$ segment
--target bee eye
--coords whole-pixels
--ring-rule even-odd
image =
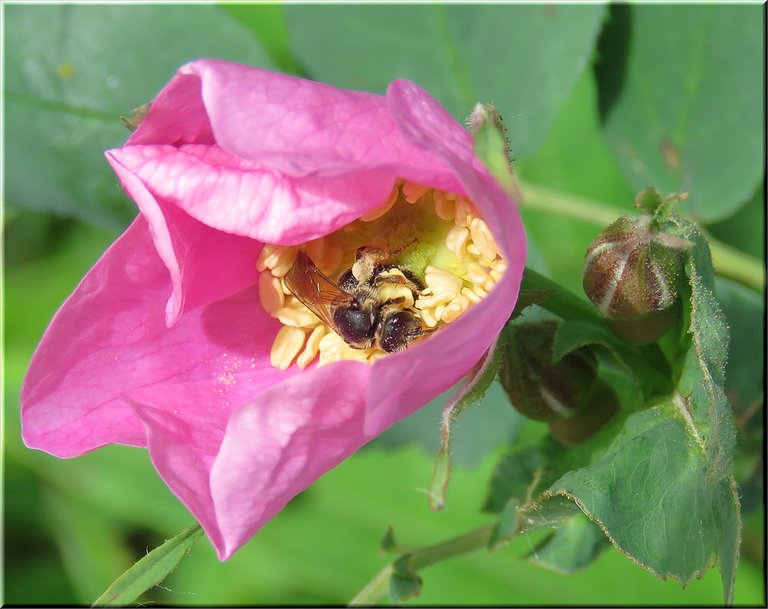
[[[341,336],[348,342],[353,343],[363,343],[372,339],[374,334],[376,320],[374,314],[369,311],[364,311],[354,306],[357,300],[353,300],[351,304],[350,308],[339,308],[334,311],[333,318]]]

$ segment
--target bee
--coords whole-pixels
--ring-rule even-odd
[[[304,305],[333,330],[351,347],[357,349],[367,349],[375,346],[386,352],[402,351],[415,339],[430,331],[423,328],[421,320],[409,309],[423,287],[420,280],[412,273],[393,264],[394,258],[412,244],[408,245],[388,251],[371,245],[358,248],[353,266],[341,274],[337,283],[322,273],[309,257],[300,251],[292,268],[285,277],[285,285]],[[405,286],[411,295],[410,299],[399,290],[400,296],[391,297],[392,286]]]

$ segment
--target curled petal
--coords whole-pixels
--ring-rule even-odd
[[[217,548],[221,559],[227,558],[293,497],[353,453],[373,437],[363,432],[365,401],[362,389],[368,384],[372,368],[364,363],[347,361],[305,372],[269,389],[242,407],[230,418],[225,437],[211,473],[211,487],[224,546]]]
[[[269,350],[279,325],[258,306],[257,287],[252,287],[226,299],[196,309],[182,316],[172,328],[166,327],[163,311],[170,289],[167,270],[155,250],[146,220],[139,218],[106,252],[56,314],[34,355],[22,388],[22,434],[26,444],[61,457],[72,457],[109,443],[146,446],[146,438],[142,425],[124,397],[129,391],[162,383],[191,381],[224,376],[246,369],[261,372],[263,385],[267,386],[296,373],[292,370],[281,372],[269,366]]]
[[[415,144],[431,150],[450,166],[462,182],[464,188],[488,223],[508,262],[507,270],[490,294],[452,323],[433,336],[403,352],[395,354],[376,363],[368,393],[365,432],[377,433],[395,421],[408,415],[459,380],[485,353],[498,335],[509,316],[517,298],[525,262],[525,237],[516,204],[475,159],[465,132],[424,90],[407,81],[396,81],[388,88],[387,97],[394,116],[403,133]]]
[[[212,227],[265,242],[292,245],[330,233],[385,202],[397,178],[461,193],[461,186],[451,171],[429,152],[405,140],[395,124],[384,97],[360,92],[339,90],[323,84],[218,60],[200,60],[184,66],[151,106],[150,111],[124,147],[108,153],[112,161],[140,179],[150,193],[186,210],[191,216]]]

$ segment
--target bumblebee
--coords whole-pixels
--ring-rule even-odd
[[[394,264],[394,258],[412,244],[392,250],[386,250],[371,245],[358,248],[353,266],[341,274],[337,283],[322,273],[305,252],[299,252],[293,266],[285,277],[285,285],[304,305],[333,330],[352,348],[359,349],[379,348],[386,352],[402,351],[414,340],[429,331],[423,328],[420,318],[410,309],[424,285],[413,273]]]

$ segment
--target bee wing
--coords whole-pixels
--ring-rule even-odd
[[[292,268],[286,275],[284,280],[287,288],[311,311],[327,325],[332,328],[336,327],[332,314],[331,305],[337,305],[352,300],[352,295],[340,289],[334,282],[324,275],[306,254],[300,251]]]

